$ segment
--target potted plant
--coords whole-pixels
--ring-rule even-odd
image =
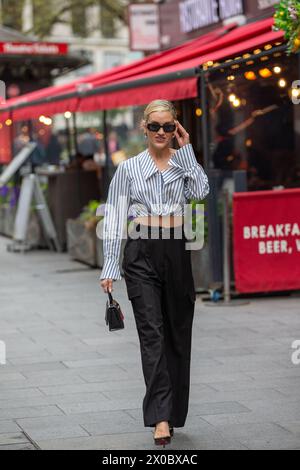
[[[78,218],[74,219],[68,219],[66,223],[67,239],[67,247],[70,254],[71,258],[82,262],[94,267],[98,266],[97,253],[97,248],[96,226],[101,217],[96,217],[96,211],[100,203],[99,201],[92,200],[84,207]]]

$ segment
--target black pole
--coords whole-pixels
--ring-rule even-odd
[[[204,169],[207,170],[209,169],[210,159],[209,136],[209,119],[208,106],[207,97],[206,76],[205,71],[202,70],[199,81],[199,94],[201,98],[202,106],[202,126],[203,148],[203,153]]]
[[[219,182],[221,170],[215,170],[211,169],[211,162],[209,120],[209,113],[207,89],[207,78],[205,72],[202,70],[198,83],[198,92],[202,105],[202,131],[204,168],[209,178],[210,192],[207,198],[208,204],[208,221],[209,243],[210,269],[210,278],[213,283],[222,282],[223,278],[222,251],[222,229],[221,220],[218,209],[219,193]]]
[[[67,143],[68,153],[69,155],[69,159],[71,162],[72,158],[72,147],[71,138],[70,127],[69,118],[68,120],[65,116],[66,127]]]
[[[110,156],[109,152],[108,135],[107,114],[107,110],[103,110],[103,126],[104,144],[105,160],[105,164],[103,174],[103,183],[102,194],[105,201],[107,198],[110,181]]]
[[[76,156],[78,156],[78,138],[77,121],[77,117],[75,111],[72,115],[73,124],[73,128],[74,146]]]
[[[31,142],[33,139],[33,125],[32,120],[28,120],[27,122],[28,130],[28,135]]]

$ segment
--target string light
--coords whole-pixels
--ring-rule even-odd
[[[249,71],[244,74],[244,75],[247,80],[253,81],[257,79],[257,77],[255,73],[256,72],[250,71]]]
[[[72,114],[70,111],[66,111],[64,114],[64,115],[66,119],[70,119],[72,115]]]
[[[232,102],[234,103],[232,103],[235,108],[237,108],[241,106],[241,100],[238,98],[237,98]]]
[[[282,72],[282,68],[279,66],[275,66],[273,69],[274,73],[276,74],[280,74]]]
[[[12,120],[11,119],[7,119],[5,122],[5,123],[7,126],[11,126],[12,124]]]
[[[203,113],[201,108],[196,108],[195,113],[197,117],[201,117]]]
[[[270,69],[266,68],[259,70],[259,73],[262,78],[268,78],[272,76],[272,73]]]
[[[50,126],[52,123],[52,119],[50,118],[46,118],[45,116],[44,123],[46,126]]]
[[[285,79],[281,78],[278,83],[278,86],[281,88],[285,88],[287,85],[287,81]]]

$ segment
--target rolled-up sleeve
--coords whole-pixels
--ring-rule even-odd
[[[195,199],[202,200],[208,195],[210,190],[209,185],[208,178],[201,164],[197,162],[196,156],[195,156],[193,148],[191,144],[186,144],[174,153],[169,162],[172,165],[178,167],[182,169],[184,173],[184,180],[185,178],[184,189],[185,197],[188,199]]]
[[[130,187],[125,165],[126,162],[121,162],[118,166],[110,184],[104,212],[103,227],[103,232],[102,236],[103,240],[103,246],[104,264],[100,275],[100,279],[106,279],[121,280],[122,278],[119,266],[119,261],[121,245],[125,224],[127,221],[128,208],[130,203]]]

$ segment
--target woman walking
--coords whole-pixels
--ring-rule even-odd
[[[154,444],[163,445],[170,443],[174,427],[184,427],[188,410],[192,327],[196,295],[192,273],[190,252],[185,245],[187,241],[184,231],[184,206],[192,198],[203,200],[209,192],[208,178],[200,164],[196,160],[188,133],[177,120],[176,111],[172,103],[164,100],[155,100],[146,107],[142,127],[149,146],[144,152],[119,164],[110,185],[105,210],[103,239],[104,263],[100,278],[104,292],[113,291],[113,281],[122,279],[119,266],[121,240],[129,213],[133,219],[130,232],[125,245],[122,265],[128,296],[132,304],[140,345],[142,366],[146,389],[143,405],[144,427],[154,427]],[[177,151],[171,148],[172,141],[175,136],[180,147]]]

